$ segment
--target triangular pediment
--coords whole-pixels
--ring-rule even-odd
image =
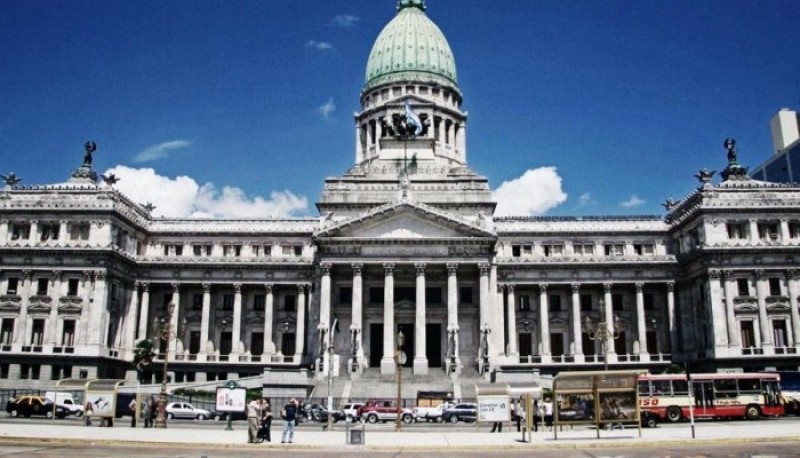
[[[353,218],[343,221],[334,223],[315,234],[317,238],[338,237],[368,239],[434,239],[457,238],[496,237],[494,232],[487,228],[461,219],[445,212],[423,204],[407,201],[401,201],[379,207]]]

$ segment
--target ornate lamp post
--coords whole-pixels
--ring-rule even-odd
[[[583,323],[583,329],[588,335],[591,340],[597,341],[601,342],[602,348],[602,352],[604,356],[604,370],[608,370],[608,339],[617,339],[620,335],[619,329],[621,324],[618,316],[612,315],[612,323],[608,323],[605,311],[605,302],[601,298],[599,302],[600,308],[600,322],[595,322],[588,316],[585,317]]]
[[[402,350],[405,335],[400,330],[397,335],[397,348],[393,358],[396,365],[397,391],[397,408],[396,431],[401,431],[402,417],[402,411],[401,404],[402,400],[401,396],[402,388],[402,366],[406,361],[406,355]]]
[[[165,342],[165,350],[163,364],[162,382],[158,407],[158,414],[154,424],[155,428],[167,428],[166,415],[167,390],[169,352],[169,345],[172,339],[180,339],[185,329],[185,322],[176,329],[171,323],[175,307],[174,303],[169,303],[167,307],[166,316],[159,318],[155,318],[153,327],[154,339]]]

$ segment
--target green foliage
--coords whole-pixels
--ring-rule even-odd
[[[152,364],[152,361],[156,354],[153,350],[154,348],[154,342],[148,339],[144,339],[136,343],[134,350],[133,360],[132,362],[138,371],[143,371]]]
[[[673,363],[668,366],[664,371],[664,373],[669,374],[677,374],[684,373],[684,368],[681,366],[677,364]]]

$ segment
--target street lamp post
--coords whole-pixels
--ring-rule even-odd
[[[604,299],[600,299],[599,303],[600,307],[600,321],[595,322],[588,316],[584,317],[583,328],[591,340],[596,341],[600,341],[602,346],[602,352],[604,356],[604,370],[608,371],[608,339],[617,339],[620,335],[619,327],[620,323],[618,316],[612,314],[612,323],[607,322]]]
[[[396,399],[397,408],[396,431],[401,431],[402,410],[401,405],[402,399],[401,395],[402,391],[402,366],[406,361],[406,354],[401,350],[404,343],[404,334],[399,330],[397,337],[397,348],[394,357],[394,361],[396,365],[397,393],[397,401]]]
[[[154,339],[165,342],[165,348],[163,364],[162,381],[158,407],[158,414],[154,424],[155,428],[167,428],[166,415],[167,391],[168,374],[169,346],[172,339],[180,338],[185,328],[185,323],[176,330],[171,323],[175,307],[174,303],[169,303],[167,307],[166,316],[154,319],[154,328],[153,326]]]

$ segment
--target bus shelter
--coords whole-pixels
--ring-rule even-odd
[[[94,379],[85,383],[84,407],[84,416],[91,418],[100,418],[103,423],[107,425],[112,425],[116,411],[117,393],[118,387],[126,382],[121,379]],[[89,406],[91,406],[90,412],[87,411]]]
[[[535,412],[535,405],[541,400],[542,389],[537,383],[512,383],[484,385],[475,385],[477,400],[477,417],[476,426],[483,422],[506,422],[512,419],[511,411],[513,403],[516,416],[522,416],[525,421],[522,440],[527,441],[526,437],[531,437],[530,433],[533,423],[533,412]],[[525,416],[525,412],[530,413]]]
[[[58,394],[66,392],[75,392],[77,391],[84,392],[87,384],[87,379],[73,378],[67,378],[56,381],[53,398],[53,420],[55,423],[56,415],[56,407],[59,398]]]
[[[620,370],[612,371],[562,372],[555,377],[553,382],[554,398],[554,436],[557,440],[559,426],[594,425],[599,439],[601,428],[635,423],[641,438],[640,412],[637,380],[640,375],[647,373],[647,370]]]

